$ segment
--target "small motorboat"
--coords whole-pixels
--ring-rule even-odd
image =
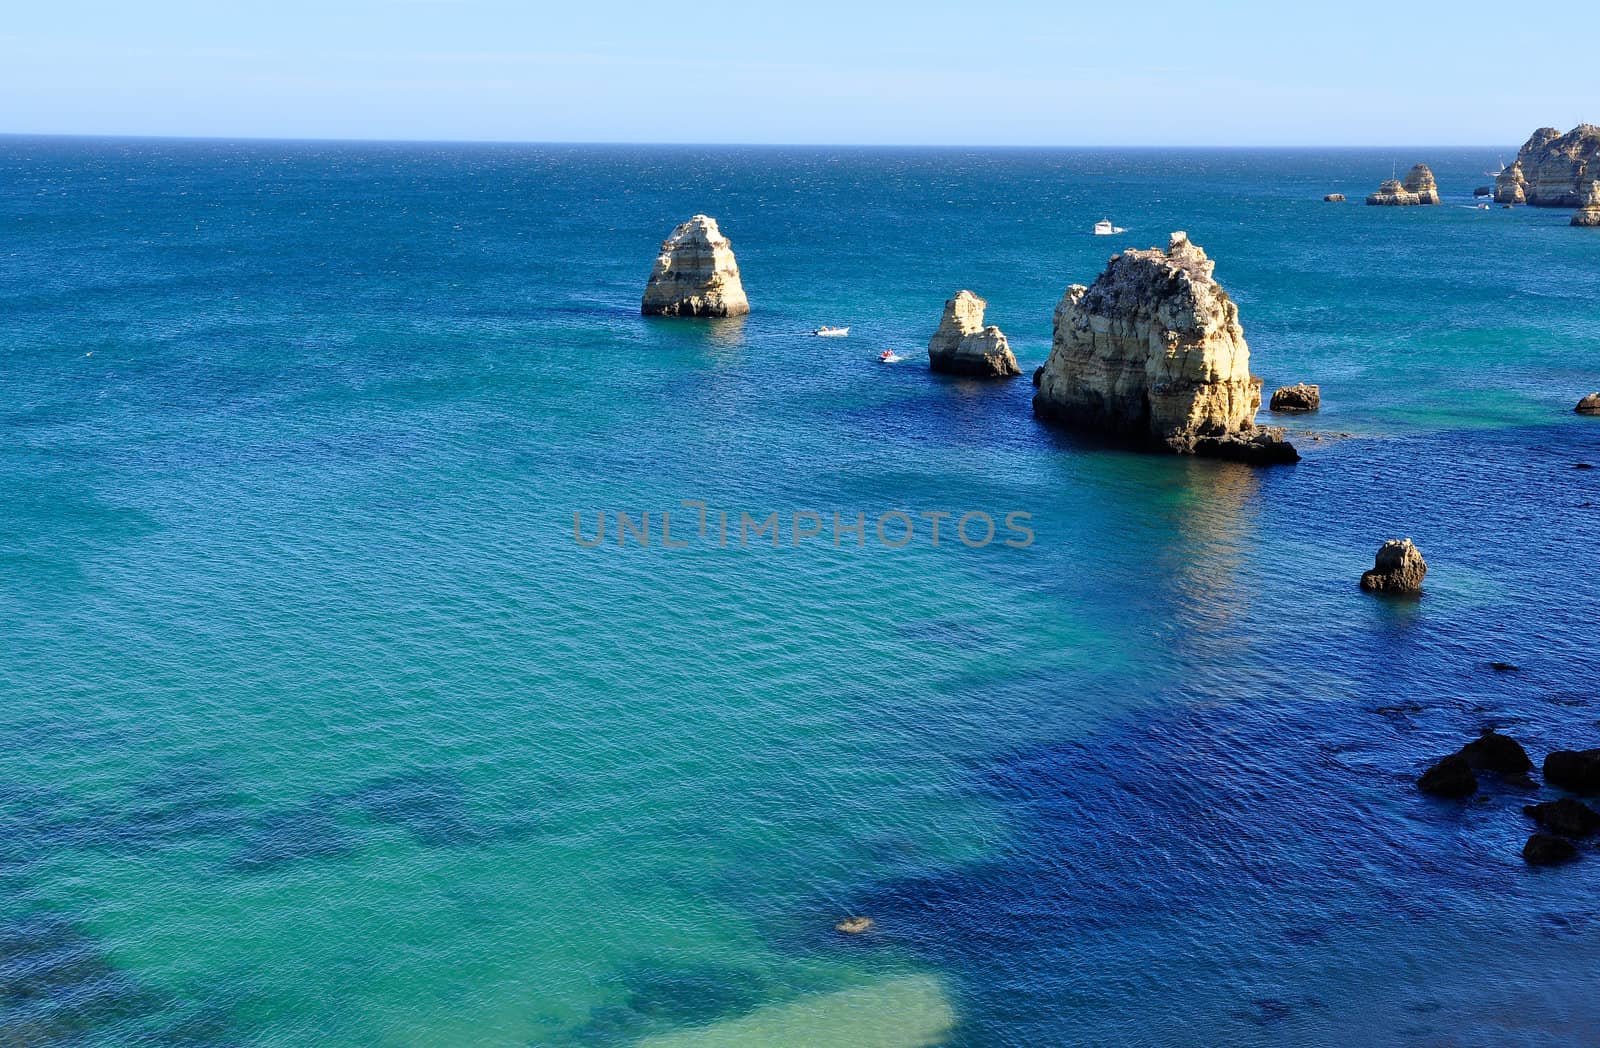
[[[825,325],[815,330],[814,334],[819,337],[847,337],[850,330],[848,326],[842,327],[833,327]]]
[[[878,359],[880,363],[890,364],[897,363],[905,359],[891,350],[883,350]]]
[[[1099,236],[1107,236],[1126,232],[1126,228],[1114,226],[1109,219],[1103,219],[1096,223],[1093,230],[1094,235]]]

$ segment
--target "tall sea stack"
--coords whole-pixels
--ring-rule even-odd
[[[940,323],[929,344],[930,369],[936,372],[979,377],[1006,377],[1020,375],[1020,369],[1005,336],[997,326],[985,326],[983,320],[987,303],[970,291],[963,290],[946,302]]]
[[[730,317],[746,314],[750,311],[730,241],[722,235],[715,220],[705,215],[696,215],[677,227],[662,245],[642,299],[642,314],[649,315],[698,317]]]
[[[1378,191],[1368,196],[1365,202],[1369,205],[1398,206],[1439,205],[1440,200],[1434,175],[1425,163],[1417,163],[1408,173],[1404,181],[1388,180],[1383,183]]]
[[[1298,461],[1299,454],[1283,437],[1283,429],[1255,426],[1254,418],[1261,405],[1261,380],[1249,374],[1249,352],[1234,303],[1213,277],[1214,263],[1182,232],[1174,232],[1166,249],[1128,250],[1114,257],[1091,286],[1071,285],[1056,308],[1051,355],[1037,377],[1034,414],[1047,423],[1119,435],[1156,449],[1267,464]]]

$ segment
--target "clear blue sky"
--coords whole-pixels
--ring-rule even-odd
[[[583,0],[13,0],[0,24],[0,132],[553,141],[1104,145],[1517,144],[1539,125],[1600,121],[1593,50],[1561,45],[1583,5],[1567,8],[1568,28],[1518,8],[1473,0],[1386,6],[1276,2],[993,0],[855,0],[623,2]]]

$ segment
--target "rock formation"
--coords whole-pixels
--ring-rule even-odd
[[[1474,199],[1492,197],[1494,192],[1493,186],[1479,186],[1474,188],[1473,195]]]
[[[1577,848],[1573,843],[1563,838],[1543,833],[1534,833],[1528,840],[1523,851],[1523,858],[1529,865],[1544,866],[1561,864],[1577,858]]]
[[[1288,413],[1313,412],[1320,409],[1320,387],[1315,384],[1301,383],[1293,386],[1281,387],[1273,393],[1269,405],[1270,411]]]
[[[1497,203],[1507,205],[1526,204],[1526,180],[1520,160],[1502,170],[1495,178],[1493,199]]]
[[[1592,795],[1600,792],[1600,748],[1580,751],[1554,751],[1547,755],[1543,765],[1543,776],[1548,784],[1582,795]]]
[[[1504,203],[1526,203],[1532,206],[1555,207],[1583,207],[1588,184],[1600,175],[1600,126],[1581,124],[1563,136],[1556,128],[1542,128],[1534,132],[1519,152],[1516,161],[1496,179],[1496,201]]]
[[[1555,801],[1523,806],[1523,811],[1545,831],[1567,837],[1578,837],[1591,836],[1600,830],[1600,814],[1582,802],[1571,798],[1562,798]]]
[[[1576,413],[1586,415],[1600,415],[1600,392],[1587,395],[1580,400],[1574,409]]]
[[[1504,775],[1524,775],[1533,769],[1533,765],[1523,747],[1515,739],[1488,728],[1482,732],[1479,739],[1467,744],[1459,751],[1468,761],[1474,770],[1492,771]]]
[[[676,228],[662,246],[642,299],[642,312],[647,315],[712,317],[731,317],[749,313],[749,307],[730,242],[720,232],[715,220],[705,215],[696,215]]]
[[[1436,181],[1430,169],[1424,164],[1418,163],[1408,173],[1403,182],[1392,180],[1385,181],[1377,192],[1368,196],[1365,202],[1369,205],[1401,206],[1436,205],[1440,203]]]
[[[1416,784],[1422,792],[1435,796],[1450,798],[1468,797],[1477,791],[1478,783],[1468,759],[1460,752],[1442,759],[1423,773]]]
[[[1324,198],[1323,197],[1324,202],[1344,202],[1346,199],[1345,195],[1341,193],[1326,194]]]
[[[1426,563],[1415,545],[1409,538],[1402,540],[1387,540],[1376,554],[1374,568],[1361,575],[1361,589],[1383,593],[1413,594],[1420,592],[1422,582],[1427,570]]]
[[[1582,227],[1600,227],[1600,165],[1596,165],[1596,176],[1589,184],[1580,208],[1574,215],[1571,221],[1571,226]]]
[[[946,302],[940,323],[929,344],[930,367],[934,372],[982,377],[1006,377],[1020,375],[1021,371],[1004,335],[997,326],[982,324],[987,302],[968,290],[962,290]]]
[[[1249,374],[1249,352],[1234,303],[1213,277],[1214,263],[1182,232],[1174,232],[1166,249],[1129,250],[1113,257],[1092,286],[1071,285],[1056,307],[1051,355],[1038,376],[1033,412],[1046,423],[1115,434],[1173,452],[1207,455],[1264,464],[1298,461],[1299,456],[1280,429],[1257,427],[1253,419],[1261,404],[1261,380]]]

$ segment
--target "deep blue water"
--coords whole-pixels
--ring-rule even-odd
[[[1491,723],[1544,751],[1599,744],[1600,469],[1600,423],[1570,409],[1600,385],[1600,238],[1557,211],[1466,207],[1498,150],[982,151],[433,146],[0,139],[0,695],[0,1044],[813,1045],[914,1045],[1567,1045],[1594,1040],[1600,854],[1555,871],[1524,867],[1524,792],[1495,782],[1465,805],[1422,798],[1414,775]],[[1216,258],[1267,386],[1320,381],[1324,411],[1293,422],[1304,462],[1272,471],[1131,453],[1037,426],[1027,379],[989,384],[930,376],[923,351],[947,296],[973,288],[1030,371],[1048,355],[1051,310],[1066,284],[1091,281],[1112,250],[1163,243],[1180,228]],[[687,499],[756,517],[934,511],[1031,514],[1030,547],[807,542],[745,548],[577,545],[572,514],[673,512],[674,534],[694,531]],[[697,210],[715,215],[734,244],[754,312],[734,323],[644,319],[637,301],[661,237]],[[1382,601],[1354,586],[1381,540],[1410,535],[1431,564],[1422,600]],[[1418,159],[1437,172],[1445,207],[1363,208],[1359,196]],[[854,912],[877,922],[857,939],[832,930]],[[821,323],[851,325],[847,341],[808,337]],[[1103,215],[1129,230],[1115,239],[1087,235]]]

